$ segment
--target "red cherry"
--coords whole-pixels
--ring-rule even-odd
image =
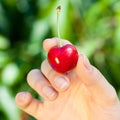
[[[73,45],[69,44],[66,45],[61,47],[56,46],[50,49],[50,51],[48,53],[48,61],[52,68],[58,72],[63,73],[67,72],[71,70],[76,66],[78,59],[78,53],[76,49]]]

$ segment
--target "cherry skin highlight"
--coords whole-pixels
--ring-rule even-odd
[[[60,47],[56,46],[50,49],[48,53],[48,61],[52,68],[56,71],[61,73],[65,73],[71,70],[76,66],[78,59],[78,53],[76,49],[73,45],[69,44],[65,44],[67,45]]]

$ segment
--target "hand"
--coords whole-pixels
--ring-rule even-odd
[[[40,102],[40,101],[34,98],[33,98],[31,94],[27,92],[22,92],[17,94],[16,97],[16,103],[22,110],[35,117],[36,119],[41,120],[97,120],[120,120],[120,102],[118,98],[115,90],[107,81],[103,76],[95,67],[90,64],[88,59],[87,58],[84,54],[80,54],[79,59],[77,65],[75,69],[66,74],[62,74],[58,73],[51,68],[47,60],[43,61],[42,65],[41,66],[41,71],[37,69],[30,71],[27,77],[28,84],[40,95],[44,97],[44,102]],[[57,39],[47,39],[46,41],[45,39],[43,46],[46,51],[49,51],[49,49],[57,44]],[[68,41],[62,40],[63,44],[69,43],[68,42]]]

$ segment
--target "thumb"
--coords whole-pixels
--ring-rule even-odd
[[[115,90],[108,82],[105,78],[100,72],[98,69],[91,65],[88,59],[85,55],[81,54],[80,54],[77,65],[75,70],[77,75],[78,75],[78,76],[82,81],[84,85],[85,83],[86,88],[90,91],[91,94],[94,98],[95,99],[98,101],[108,103],[108,101],[111,102],[115,102],[116,99],[117,101],[117,96]]]

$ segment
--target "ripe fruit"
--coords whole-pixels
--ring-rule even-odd
[[[63,73],[67,72],[71,70],[76,66],[78,59],[78,53],[76,49],[73,45],[69,44],[67,44],[64,46],[62,46],[61,39],[60,39],[59,24],[59,15],[61,10],[61,6],[58,6],[57,9],[57,28],[59,29],[57,29],[59,41],[59,45],[52,48],[50,50],[48,53],[48,61],[52,68],[58,72]]]
[[[78,59],[78,53],[76,49],[73,45],[69,44],[66,45],[61,47],[57,46],[54,47],[50,49],[50,51],[48,53],[48,61],[52,68],[58,72],[63,73],[67,72],[71,70],[76,66]]]

